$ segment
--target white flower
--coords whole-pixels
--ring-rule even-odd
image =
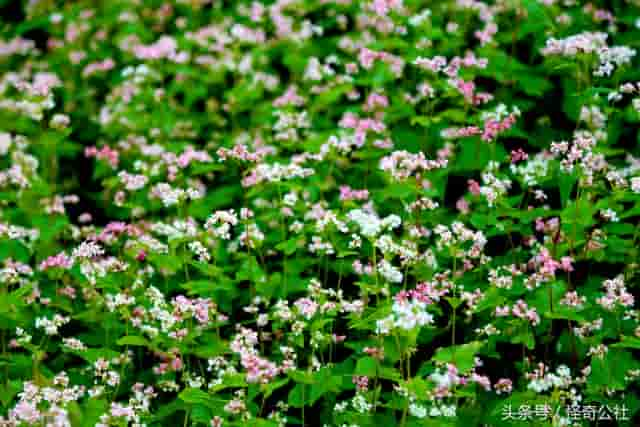
[[[86,241],[82,243],[78,247],[73,250],[72,254],[72,258],[83,258],[90,259],[104,254],[104,250],[96,243],[92,241]]]
[[[409,413],[413,416],[414,416],[418,418],[425,418],[427,415],[427,410],[425,406],[419,405],[415,403],[411,403],[409,407]]]
[[[617,212],[610,208],[606,208],[608,209],[602,210],[600,212],[601,216],[605,219],[612,222],[618,222],[619,220],[618,215],[617,217]]]
[[[441,408],[442,415],[446,417],[455,417],[456,415],[456,407],[453,405],[448,406],[444,405]]]
[[[354,409],[358,412],[363,413],[369,412],[372,409],[373,405],[368,402],[367,401],[365,397],[361,394],[357,394],[353,399],[352,401],[352,405]]]
[[[384,335],[389,333],[393,329],[412,330],[416,328],[432,324],[434,320],[433,316],[426,311],[427,303],[416,299],[409,300],[403,299],[395,301],[392,307],[392,314],[385,318],[377,321],[377,333]]]
[[[44,317],[36,318],[35,326],[40,329],[44,329],[45,334],[52,336],[58,334],[58,329],[62,326],[70,321],[70,317],[64,317],[56,313],[53,318],[50,320]]]
[[[1,133],[0,134],[0,156],[3,156],[7,154],[12,142],[12,139],[11,134],[3,132]]]
[[[348,403],[348,402],[344,401],[346,402],[337,402],[334,407],[334,411],[339,413],[343,412],[347,409]]]
[[[393,266],[386,260],[382,260],[378,266],[378,271],[385,280],[392,283],[398,283],[402,282],[403,278],[402,272]]]
[[[370,238],[375,237],[381,231],[382,227],[380,219],[375,215],[367,213],[360,209],[356,209],[348,212],[348,219],[358,224],[362,235]]]

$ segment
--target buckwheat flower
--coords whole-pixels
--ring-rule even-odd
[[[403,8],[403,0],[372,0],[371,3],[367,4],[368,9],[372,10],[376,14],[381,17],[385,17],[392,11],[396,11],[400,12]]]
[[[391,283],[398,283],[402,282],[403,277],[402,273],[398,269],[393,266],[386,260],[382,260],[378,265],[378,271],[382,277],[386,280]]]
[[[432,417],[437,417],[442,416],[442,412],[439,407],[436,406],[432,406],[429,412],[429,416]]]
[[[522,150],[523,149],[519,149],[517,150],[513,150],[511,153],[511,163],[518,163],[518,162],[526,160],[528,157],[527,153]]]
[[[9,417],[16,420],[20,424],[23,422],[27,423],[31,425],[38,423],[40,420],[42,415],[37,408],[37,402],[29,402],[20,400],[16,405],[10,412]]]
[[[493,141],[497,137],[499,133],[503,132],[511,128],[515,123],[517,118],[517,114],[511,114],[505,118],[501,121],[490,119],[485,121],[484,124],[483,132],[481,137],[483,141]]]
[[[3,156],[7,154],[12,144],[12,137],[10,133],[2,132],[0,132],[0,156]]]
[[[429,379],[436,384],[436,388],[440,390],[441,393],[448,390],[453,387],[461,383],[463,379],[458,375],[458,370],[455,365],[451,364],[447,364],[445,369],[441,368],[429,375]]]
[[[160,199],[165,207],[170,207],[178,204],[181,200],[185,198],[186,193],[183,189],[171,187],[168,183],[159,183],[151,188],[150,196]]]
[[[82,351],[87,350],[87,349],[86,345],[79,340],[75,338],[63,338],[63,342],[64,346],[72,350],[78,351]]]
[[[587,355],[590,356],[600,359],[603,359],[604,357],[608,352],[608,348],[607,346],[603,344],[598,344],[600,345],[590,347],[588,352]]]
[[[442,71],[446,67],[447,63],[447,59],[442,56],[436,56],[432,58],[419,57],[412,63],[419,67],[436,73]]]
[[[565,256],[561,258],[560,265],[560,269],[566,272],[572,272],[574,269],[572,265],[573,261],[574,262],[573,258],[566,256]]]
[[[368,391],[368,377],[364,376],[355,376],[352,378],[352,382],[356,385],[356,390],[359,392],[364,392]]]
[[[612,209],[610,208],[606,208],[608,209],[601,210],[600,213],[601,216],[608,221],[614,222],[618,222],[620,220],[619,219],[616,212]]]
[[[530,322],[532,326],[537,326],[540,322],[540,317],[537,312],[535,308],[529,308],[527,304],[522,300],[518,300],[511,310],[512,314],[516,317],[524,319]]]
[[[326,255],[330,255],[336,252],[335,251],[331,242],[327,242],[323,240],[321,236],[312,236],[312,240],[307,247],[310,252],[314,253],[318,253]]]
[[[349,248],[353,249],[356,248],[360,248],[362,243],[362,241],[359,235],[355,234],[351,234],[351,239],[349,243]]]
[[[513,388],[512,386],[512,382],[511,380],[506,378],[501,378],[494,386],[497,395],[504,394],[509,394],[511,393]]]
[[[46,317],[42,317],[36,318],[35,327],[39,329],[44,329],[45,334],[50,336],[57,335],[60,327],[68,323],[71,319],[68,317],[62,316],[58,314],[55,314],[52,319],[47,319]]]
[[[622,100],[623,99],[623,95],[620,93],[616,91],[611,91],[607,96],[607,100],[610,102],[618,102]]]
[[[204,226],[205,230],[210,230],[217,237],[228,241],[231,237],[230,233],[231,227],[237,225],[239,221],[234,209],[223,211],[217,211],[208,218]]]
[[[369,197],[369,191],[365,189],[361,190],[356,190],[344,185],[340,187],[340,201],[363,200],[367,200]]]
[[[371,238],[376,236],[382,229],[382,224],[379,218],[375,214],[368,213],[360,209],[356,209],[351,211],[347,214],[348,219],[358,224],[361,234],[366,237]]]
[[[148,177],[144,175],[130,174],[124,171],[118,173],[118,177],[128,191],[136,191],[143,188],[148,182]]]
[[[391,329],[398,328],[406,330],[411,330],[417,327],[421,327],[432,324],[434,320],[433,316],[426,311],[427,303],[419,298],[413,298],[409,299],[404,297],[397,296],[392,306],[392,314],[386,318],[377,321],[377,332],[384,335],[389,333]]]
[[[381,224],[383,228],[388,228],[393,229],[398,228],[401,224],[401,219],[398,215],[392,214],[382,219]]]
[[[560,304],[565,305],[572,308],[581,309],[583,308],[586,301],[586,297],[580,296],[575,291],[571,291],[566,293],[564,297],[560,300]]]
[[[481,47],[489,43],[493,40],[493,36],[497,33],[498,29],[497,25],[493,22],[487,22],[484,28],[480,31],[476,31],[474,34],[476,38],[480,41]]]
[[[307,178],[315,173],[314,169],[310,168],[304,168],[297,164],[293,163],[285,165],[279,163],[269,164],[261,163],[256,166],[249,174],[243,178],[242,183],[244,187],[254,186],[263,182],[279,182],[285,180],[290,180],[298,178]]]
[[[416,403],[411,403],[409,406],[409,413],[413,416],[414,416],[418,418],[425,418],[427,415],[427,408],[423,406]]]
[[[258,383],[265,384],[269,382],[278,375],[279,371],[280,371],[275,364],[254,354],[251,352],[243,352],[240,354],[241,358],[241,363],[246,372],[246,381],[249,383]]]
[[[616,171],[612,170],[612,171],[607,172],[606,177],[607,181],[615,188],[624,188],[627,186],[627,182],[621,171]]]
[[[505,307],[496,307],[495,312],[495,316],[498,317],[504,317],[509,315],[510,313],[510,308],[507,306],[503,306]]]
[[[16,334],[17,338],[15,341],[17,346],[18,345],[22,345],[30,343],[32,339],[31,335],[27,334],[25,330],[19,327],[16,328]]]
[[[602,112],[598,106],[595,105],[590,107],[586,106],[583,106],[580,112],[579,119],[587,124],[591,127],[597,129],[603,128],[606,124],[606,116]]]
[[[378,109],[383,110],[389,106],[388,98],[384,95],[374,92],[367,97],[363,110],[370,112]]]
[[[40,271],[45,271],[52,268],[70,269],[73,264],[73,259],[68,257],[64,252],[49,257],[43,261],[41,263],[39,267]]]
[[[477,373],[473,372],[470,377],[469,380],[479,385],[486,391],[490,391],[491,389],[491,384],[489,378],[486,376],[478,375]]]
[[[291,85],[283,95],[276,99],[273,103],[274,107],[283,107],[289,105],[298,106],[302,106],[305,102],[304,98],[297,93],[297,88],[295,85]]]
[[[27,53],[35,48],[35,43],[31,40],[23,38],[18,36],[8,41],[0,40],[0,57],[6,57],[19,54],[20,55],[26,55]]]
[[[382,335],[388,335],[394,327],[394,317],[392,316],[388,316],[388,317],[376,321],[376,333]]]
[[[68,127],[70,123],[70,119],[69,116],[62,114],[55,114],[52,118],[50,122],[50,126],[55,129],[60,129],[58,130],[64,129]]]
[[[594,75],[599,76],[610,76],[615,67],[613,66],[619,66],[630,63],[632,58],[636,55],[636,50],[625,46],[615,46],[609,47],[605,46],[598,50],[598,55],[600,62],[599,67],[594,71]]]
[[[562,39],[551,38],[546,41],[546,45],[541,52],[544,55],[559,55],[571,57],[575,56],[580,53],[591,53],[595,52],[599,49],[606,46],[606,40],[609,36],[605,33],[599,32],[585,32]]]
[[[96,147],[87,147],[84,152],[85,156],[89,158],[94,157],[101,160],[106,160],[110,165],[114,169],[118,167],[119,161],[119,151],[114,150],[107,146],[103,146],[100,150]]]
[[[319,81],[323,79],[322,69],[322,65],[317,57],[311,57],[308,62],[305,70],[304,77],[305,80]]]
[[[198,258],[198,261],[207,263],[206,262],[210,261],[211,257],[208,250],[200,241],[189,242],[188,247],[191,251],[195,253]]]
[[[95,258],[104,254],[104,250],[96,243],[92,241],[84,241],[77,247],[73,250],[72,254],[72,258],[75,259],[81,258],[82,259],[91,259]]]
[[[375,60],[379,58],[379,53],[366,48],[360,50],[358,58],[360,65],[367,70],[372,68]]]
[[[283,203],[287,206],[293,207],[296,203],[298,200],[298,196],[295,192],[291,192],[286,194],[283,198]]]
[[[299,313],[303,315],[307,320],[314,316],[318,309],[318,304],[314,301],[309,298],[302,298],[295,301],[294,305],[298,310]]]
[[[627,291],[623,276],[619,275],[613,279],[604,280],[603,286],[606,291],[605,295],[596,299],[597,303],[607,310],[612,311],[614,310],[617,304],[626,307],[632,307],[635,299],[633,295]]]
[[[630,182],[631,190],[636,193],[640,193],[640,176],[638,177],[634,177],[630,179]]]
[[[442,415],[442,416],[452,418],[450,417],[455,417],[457,411],[456,406],[452,405],[443,405],[440,407],[440,411]]]
[[[334,407],[334,411],[337,413],[341,413],[345,411],[346,411],[347,408],[349,403],[346,401],[342,401],[344,402],[337,402]]]
[[[358,394],[352,399],[351,403],[354,409],[358,412],[363,414],[369,412],[373,407],[373,405],[367,401],[366,397],[362,394]]]

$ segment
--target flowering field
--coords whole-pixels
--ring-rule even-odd
[[[640,273],[640,1],[510,0],[246,0],[112,0],[106,1],[0,0],[0,427],[248,426],[416,427],[640,425],[640,312],[636,310]]]

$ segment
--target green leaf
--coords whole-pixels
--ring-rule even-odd
[[[291,238],[291,239],[281,242],[280,243],[276,245],[276,249],[283,251],[287,256],[292,254],[297,250],[298,246],[298,239],[296,238]]]
[[[212,396],[206,392],[199,389],[193,388],[186,388],[179,393],[178,397],[186,403],[191,404],[200,404],[211,407],[215,408],[216,405],[213,403]]]
[[[197,280],[184,283],[180,286],[184,289],[189,290],[188,295],[210,296],[214,296],[216,292],[223,291],[229,291],[233,290],[233,284],[229,280],[217,279],[218,278],[210,280]]]
[[[485,342],[475,341],[470,343],[438,349],[432,359],[432,360],[444,363],[452,363],[463,373],[469,372],[474,365],[474,357],[485,344]]]
[[[149,342],[143,337],[139,336],[125,336],[121,338],[117,341],[118,346],[119,345],[144,346],[148,346]]]
[[[16,381],[7,381],[6,384],[0,384],[0,401],[6,408],[9,404],[13,399],[22,389]]]
[[[263,386],[263,391],[265,399],[270,397],[274,391],[275,392],[278,389],[288,384],[290,380],[289,378],[286,378],[279,381],[269,383]]]
[[[638,369],[640,362],[634,358],[632,354],[628,351],[616,348],[610,349],[602,359],[596,357],[592,357],[591,362],[591,372],[588,378],[587,387],[589,391],[604,390],[623,390],[626,386],[626,382],[625,378],[629,370]]]
[[[625,348],[640,349],[640,338],[627,336],[622,336],[620,342],[610,345],[610,347],[617,348]]]
[[[562,208],[566,207],[571,195],[573,189],[577,181],[576,173],[568,174],[563,172],[559,172],[558,183],[560,194]]]
[[[296,384],[296,386],[289,392],[288,397],[288,404],[294,407],[300,408],[306,404],[306,399],[310,390],[310,386],[305,384]]]
[[[356,369],[355,367],[354,375],[370,377],[375,377],[377,372],[377,367],[378,363],[376,359],[372,357],[368,356],[359,359],[356,364]]]
[[[82,423],[82,427],[94,427],[98,422],[100,418],[104,413],[108,411],[108,403],[106,400],[93,398],[88,400],[85,407],[80,414],[79,420],[80,419]]]

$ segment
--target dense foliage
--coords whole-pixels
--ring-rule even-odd
[[[640,285],[640,72],[636,50],[640,44],[640,1],[510,0],[273,0],[257,1],[188,0],[30,1],[0,0],[0,426],[379,426],[640,425],[640,318],[635,301]]]

